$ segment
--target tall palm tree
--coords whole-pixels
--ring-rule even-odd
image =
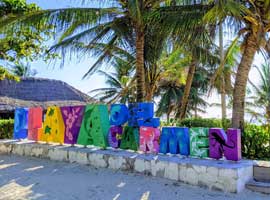
[[[190,93],[194,79],[195,71],[196,73],[196,68],[200,68],[202,66],[207,65],[211,65],[215,64],[218,60],[218,57],[214,55],[211,51],[213,47],[210,40],[208,44],[208,48],[199,45],[193,44],[193,47],[188,46],[186,50],[186,55],[189,55],[191,59],[190,63],[188,67],[188,73],[184,92],[183,97],[179,106],[180,108],[179,118],[181,120],[185,118],[187,112],[188,104]]]
[[[212,89],[216,89],[217,91],[221,96],[221,103],[220,105],[222,113],[222,120],[226,119],[227,113],[227,101],[226,99],[227,95],[231,95],[233,90],[232,81],[233,76],[235,73],[235,69],[239,61],[240,47],[236,40],[234,41],[233,45],[223,48],[224,55],[221,58],[220,51],[215,54],[219,54],[220,62],[218,62],[215,66],[215,68],[211,76],[209,94],[214,90]]]
[[[172,114],[175,114],[175,111],[177,107],[179,101],[182,97],[183,93],[183,87],[176,82],[172,80],[163,80],[159,83],[159,87],[158,91],[160,98],[159,103],[158,101],[156,115],[160,117],[161,116],[164,114],[166,115],[167,121],[168,123]]]
[[[265,112],[265,117],[268,124],[270,124],[270,63],[266,63],[268,64],[264,64],[259,68],[260,67],[256,67],[259,73],[260,77],[260,82],[258,86],[254,85],[256,84],[251,83],[255,91],[255,96],[253,97],[256,105],[258,106],[258,105],[262,107]]]
[[[181,112],[181,108],[180,105],[183,98],[184,92],[186,87],[184,82],[180,82],[175,79],[165,79],[161,80],[158,92],[161,99],[158,104],[157,116],[162,116],[160,115],[166,114],[168,122],[172,114],[178,119]],[[201,67],[197,67],[195,72],[193,81],[191,86],[190,93],[188,97],[187,109],[186,116],[192,116],[193,114],[198,117],[198,111],[204,112],[204,108],[209,104],[203,99],[203,95],[207,92],[209,85],[209,80],[210,80],[208,71]]]
[[[51,49],[60,52],[64,55],[68,53],[73,56],[75,52],[80,57],[87,55],[85,53],[98,53],[91,51],[93,46],[97,46],[101,43],[106,44],[100,46],[101,50],[98,54],[98,59],[90,69],[86,75],[93,73],[104,61],[110,61],[110,56],[112,48],[117,47],[118,51],[118,55],[123,53],[123,49],[135,49],[134,54],[136,58],[136,91],[137,101],[143,101],[145,97],[145,73],[144,69],[145,65],[145,40],[150,26],[155,25],[160,27],[160,32],[164,32],[168,35],[173,31],[182,32],[182,41],[191,41],[193,37],[200,36],[198,33],[192,35],[187,33],[192,31],[198,24],[198,19],[202,18],[203,14],[209,9],[208,5],[201,3],[205,1],[185,1],[187,2],[171,7],[168,0],[131,0],[127,1],[121,0],[104,0],[99,8],[94,8],[85,7],[77,8],[70,8],[42,11],[23,17],[19,21],[24,23],[29,22],[34,23],[42,19],[55,24],[57,28],[58,32],[64,32],[59,41],[60,42]]]
[[[234,24],[234,26],[230,26],[233,30],[237,30],[239,35],[242,37],[242,55],[240,63],[238,67],[236,76],[235,85],[233,93],[233,107],[232,126],[235,128],[239,128],[244,129],[244,109],[245,105],[246,89],[248,78],[249,72],[251,68],[256,52],[260,50],[261,48],[267,52],[270,52],[270,40],[268,37],[270,30],[270,0],[236,0],[238,1],[230,0],[219,0],[217,4],[206,14],[206,18],[211,22],[216,23],[216,20],[227,20],[230,25]]]
[[[166,48],[162,49],[160,46],[159,49],[164,50],[158,54],[160,55],[154,55],[153,60],[147,61],[145,65],[146,79],[146,101],[153,101],[153,99],[158,93],[160,87],[164,87],[167,84],[172,85],[170,84],[179,85],[184,84],[186,80],[186,66],[188,65],[189,59],[188,57],[183,58],[182,48],[169,49],[174,47],[168,41],[164,46]],[[155,48],[148,48],[151,49],[155,50]],[[160,50],[155,51],[159,52]]]
[[[94,93],[95,98],[97,98],[101,101],[103,102],[104,101],[109,104],[114,103],[123,103],[125,104],[129,102],[134,102],[135,98],[134,94],[135,88],[134,79],[132,78],[133,68],[129,63],[122,59],[117,59],[113,64],[113,66],[114,72],[108,72],[101,70],[97,72],[102,75],[106,78],[106,83],[109,87],[95,89],[95,90],[90,91],[90,94]]]
[[[205,107],[208,105],[206,101],[205,100],[204,101],[202,96],[206,93],[209,87],[210,78],[210,74],[208,70],[201,66],[198,66],[195,71],[190,90],[190,92],[187,104],[187,111],[185,117],[187,116],[191,116],[192,115],[191,111],[194,111],[195,116],[199,115],[198,114],[198,111],[203,112],[204,112]],[[182,112],[181,107],[178,106],[176,116],[179,116],[181,113]],[[184,91],[186,90],[186,86],[185,85]],[[180,102],[182,103],[182,98]]]

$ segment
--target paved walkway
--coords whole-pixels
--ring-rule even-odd
[[[246,191],[240,194],[226,194],[219,192],[201,188],[195,187],[180,183],[158,178],[148,177],[141,175],[119,172],[115,172],[108,169],[97,169],[86,166],[81,166],[77,164],[72,164],[56,162],[31,158],[12,156],[6,156],[0,155],[0,200],[7,200],[23,199],[74,200],[80,199],[85,200],[148,200],[199,200],[203,199],[212,200],[225,200],[229,199],[246,200],[248,199],[269,200],[270,196],[260,194]]]

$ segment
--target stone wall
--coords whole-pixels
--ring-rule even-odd
[[[129,151],[110,149],[102,150],[94,147],[88,148],[77,146],[56,145],[37,143],[32,143],[28,141],[21,142],[8,140],[0,141],[0,154],[14,154],[22,156],[28,156],[57,161],[76,163],[93,166],[99,168],[101,167],[124,171],[140,173],[169,179],[182,182],[193,185],[204,187],[215,190],[220,190],[226,192],[238,193],[244,189],[247,182],[253,178],[253,162],[251,161],[243,160],[238,162],[228,161],[221,161],[206,159],[187,158],[176,156],[145,154]]]

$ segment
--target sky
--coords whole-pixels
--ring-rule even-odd
[[[42,61],[42,59],[37,60],[31,63],[31,67],[37,70],[38,74],[35,76],[46,78],[61,80],[65,82],[86,93],[94,89],[106,86],[104,77],[96,74],[87,79],[82,79],[83,76],[88,70],[91,65],[96,59],[90,57],[79,62],[79,60],[75,59],[71,62],[67,61],[62,69],[60,66],[60,62],[54,63],[55,62],[50,63],[46,63]],[[35,3],[42,8],[47,9],[69,7],[75,6],[79,0],[28,0],[27,2],[31,3]]]
[[[79,61],[75,59],[69,62],[68,61],[62,69],[58,63],[54,64],[46,63],[42,61],[42,59],[37,60],[31,63],[31,67],[37,70],[38,73],[37,76],[47,78],[61,80],[65,82],[86,93],[92,90],[97,88],[106,87],[105,80],[103,76],[96,74],[87,79],[82,80],[83,75],[85,74],[91,65],[96,59],[90,57],[89,58]],[[35,3],[39,6],[44,9],[48,9],[68,7],[74,7],[78,5],[82,0],[26,0],[30,3]],[[221,108],[215,107],[210,107],[206,109],[206,114],[203,114],[203,117],[211,118],[209,117],[221,118]],[[218,95],[214,92],[210,97],[206,97],[207,103],[219,103],[220,99]],[[258,74],[256,70],[252,68],[249,78],[258,84]],[[261,56],[257,55],[255,59],[254,64],[259,65],[264,62]],[[231,117],[231,112],[229,109],[228,113],[228,117]]]

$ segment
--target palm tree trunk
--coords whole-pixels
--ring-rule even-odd
[[[167,118],[167,122],[169,125],[170,119],[170,112],[167,112],[166,116]]]
[[[222,120],[226,119],[226,97],[225,84],[225,80],[224,76],[220,77],[222,78],[221,85],[221,102],[222,116]],[[223,43],[223,29],[222,22],[220,22],[219,25],[219,43],[220,59],[221,64],[224,60],[224,56]]]
[[[242,131],[244,128],[244,110],[245,104],[246,88],[249,72],[254,59],[254,57],[258,48],[257,46],[256,39],[254,35],[250,34],[245,39],[245,48],[243,53],[242,58],[237,71],[235,84],[233,94],[233,106],[232,123],[232,127],[235,128],[240,128]]]
[[[226,94],[224,86],[223,87],[221,93],[221,99],[222,113],[222,120],[225,120],[227,115],[226,104]]]
[[[170,121],[170,117],[173,110],[173,106],[171,105],[169,105],[166,115],[167,115],[167,122],[169,125]]]
[[[145,100],[148,102],[152,102],[153,98],[153,92],[151,89],[146,95]]]
[[[179,115],[180,119],[180,120],[184,119],[187,111],[188,101],[192,84],[196,68],[196,62],[193,60],[189,68],[187,79],[185,87],[184,92],[181,103],[180,116]]]
[[[136,79],[137,85],[136,89],[137,91],[136,98],[137,102],[143,102],[144,100],[145,83],[145,79],[144,60],[144,41],[145,43],[144,33],[142,29],[143,28],[137,28],[136,33]]]
[[[150,84],[147,90],[146,89],[147,92],[145,96],[145,99],[147,102],[151,102],[154,94],[153,95],[155,88],[154,89],[155,86],[151,84]]]

